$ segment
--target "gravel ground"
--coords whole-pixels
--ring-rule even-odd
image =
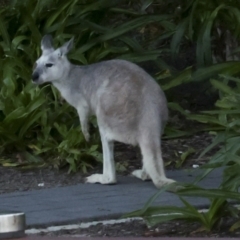
[[[0,167],[0,194],[18,191],[27,191],[35,189],[49,188],[61,186],[72,185],[83,182],[85,177],[94,172],[102,172],[102,168],[99,164],[87,174],[79,173],[81,172],[68,174],[66,169],[61,169],[59,170],[51,168],[23,170],[19,168],[14,168]],[[202,133],[186,138],[170,140],[166,140],[162,142],[163,156],[165,163],[167,169],[192,168],[193,164],[201,165],[209,159],[209,155],[201,159],[198,159],[200,152],[211,143],[211,137],[206,133]],[[133,170],[141,168],[141,155],[138,148],[118,143],[117,142],[115,150],[115,157],[117,164],[118,175],[129,175]],[[181,165],[181,157],[182,153],[186,152],[189,148],[193,148],[195,150]]]
[[[149,227],[142,221],[137,220],[125,223],[114,224],[108,225],[98,224],[94,226],[87,228],[81,228],[73,230],[64,230],[53,232],[44,233],[43,231],[37,235],[46,236],[85,237],[199,237],[218,238],[227,237],[236,238],[240,237],[240,229],[233,231],[229,231],[230,227],[238,220],[231,218],[224,218],[218,226],[212,231],[206,231],[202,228],[200,224],[182,221],[175,221],[159,224],[153,227]]]

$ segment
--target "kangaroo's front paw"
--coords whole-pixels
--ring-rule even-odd
[[[90,135],[88,131],[84,130],[82,131],[86,141],[89,142],[90,138]]]
[[[115,184],[117,182],[115,178],[113,178],[107,177],[102,174],[94,174],[90,176],[85,178],[85,183],[93,183],[108,184]]]

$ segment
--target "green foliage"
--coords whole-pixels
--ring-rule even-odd
[[[179,49],[184,38],[188,39],[196,44],[196,58],[198,66],[202,66],[211,65],[213,62],[213,53],[223,55],[222,47],[226,47],[226,43],[227,39],[226,35],[229,34],[239,39],[240,14],[239,3],[235,0],[222,0],[218,1],[206,0],[199,0],[187,1],[187,0],[181,3],[179,12],[176,30],[171,41],[171,47],[174,57],[179,51]],[[226,61],[226,55],[222,60],[222,61]],[[220,45],[220,49],[217,49]]]
[[[85,171],[93,163],[92,158],[93,156],[98,162],[101,158],[98,133],[93,121],[91,125],[92,133],[91,143],[86,143],[81,132],[78,117],[74,109],[67,104],[51,86],[37,87],[31,83],[32,66],[40,54],[40,42],[43,34],[49,33],[54,36],[56,46],[62,44],[74,35],[76,47],[68,57],[77,64],[88,64],[105,59],[117,57],[137,62],[158,59],[164,49],[154,51],[145,38],[141,39],[141,45],[135,38],[125,35],[134,31],[139,35],[139,31],[147,25],[152,23],[163,24],[170,17],[166,15],[145,15],[144,10],[148,6],[144,5],[141,11],[129,11],[119,7],[119,1],[105,0],[94,1],[76,0],[27,0],[25,1],[14,1],[1,7],[0,14],[0,98],[0,149],[2,153],[7,154],[15,151],[20,152],[22,157],[21,161],[15,160],[8,161],[2,160],[0,164],[15,166],[26,166],[26,163],[31,163],[31,166],[42,166],[43,162],[52,164],[57,167],[69,164],[69,171],[75,171],[79,170]]]
[[[165,91],[171,90],[173,88],[190,82],[197,81],[204,81],[208,80],[212,77],[215,77],[219,75],[227,75],[231,76],[234,75],[239,74],[240,70],[239,71],[240,61],[233,61],[231,62],[226,62],[222,63],[214,64],[208,67],[200,68],[196,70],[191,66],[174,75],[164,71],[157,75],[156,78],[157,81],[162,82],[162,89]],[[181,113],[183,113],[182,110]]]
[[[182,167],[182,166],[186,160],[191,154],[195,153],[195,149],[194,149],[191,147],[186,150],[188,151],[183,152],[180,157],[180,159],[176,161],[176,166],[174,167],[178,168]]]
[[[84,156],[88,155],[100,157],[99,148],[94,147],[94,151],[89,150],[93,146],[97,146],[99,142],[96,132],[96,126],[91,143],[86,143],[80,130],[76,112],[64,102],[56,91],[52,87],[48,86],[37,88],[30,83],[31,67],[40,54],[40,41],[43,34],[49,33],[54,36],[56,47],[74,35],[76,47],[69,56],[71,61],[81,64],[88,64],[111,58],[121,58],[136,62],[152,60],[161,68],[169,68],[160,57],[164,54],[169,54],[169,46],[165,43],[171,39],[171,50],[174,56],[178,53],[184,38],[197,43],[197,60],[199,66],[210,65],[212,54],[211,46],[212,37],[216,37],[216,29],[221,22],[229,23],[223,28],[234,32],[234,36],[238,37],[239,21],[238,13],[239,9],[235,1],[209,1],[203,0],[193,1],[161,2],[158,6],[158,1],[123,1],[101,0],[97,1],[73,0],[68,1],[60,0],[33,0],[15,1],[1,8],[0,13],[0,84],[1,88],[0,97],[0,150],[5,153],[14,150],[21,152],[28,152],[26,160],[42,165],[41,158],[52,159],[56,156],[59,160],[50,160],[57,166],[64,165],[65,159],[70,165],[70,169],[75,171],[79,168],[85,171],[88,162],[81,168]],[[163,89],[168,90],[179,85],[195,80],[204,80],[219,73],[226,74],[235,74],[239,72],[239,62],[229,62],[216,64],[208,67],[194,70],[191,66],[174,76],[169,70],[166,76],[161,74],[157,76],[158,80],[163,82]],[[167,128],[168,138],[188,135],[190,133]],[[220,83],[212,81],[215,85]],[[212,121],[217,121],[213,116]],[[201,116],[202,120],[206,116]]]
[[[167,188],[161,190],[149,199],[149,200],[142,209],[127,214],[123,217],[143,217],[146,221],[148,225],[153,226],[160,223],[173,220],[181,219],[187,221],[193,222],[198,222],[202,225],[202,229],[208,231],[212,230],[216,225],[220,223],[221,218],[225,216],[229,216],[238,217],[238,210],[229,203],[228,199],[240,201],[240,193],[235,192],[221,189],[203,189],[198,187],[194,186],[187,186],[184,189],[180,190],[176,193],[182,202],[183,207],[169,206],[154,206],[152,205],[162,192],[164,192]],[[200,211],[184,199],[183,197],[198,197],[205,198],[209,199],[210,205],[207,211]]]
[[[239,129],[240,119],[240,80],[237,78],[221,75],[221,79],[216,80],[215,78],[211,80],[212,85],[219,91],[219,100],[215,103],[217,110],[205,111],[201,114],[197,115],[190,115],[189,118],[197,121],[202,122],[214,127],[218,126],[218,131],[213,131],[211,132],[215,137],[211,145],[206,148],[199,157],[201,157],[216,146],[221,145],[221,147],[211,159],[208,164],[204,165],[204,168],[208,168],[207,172],[201,177],[203,177],[208,173],[214,168],[223,166],[226,167],[224,176],[224,180],[222,185],[229,188],[237,190],[240,185],[240,179],[237,173],[240,169],[240,148],[239,144],[240,136]]]

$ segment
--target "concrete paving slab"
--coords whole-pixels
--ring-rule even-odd
[[[35,227],[67,224],[75,222],[114,218],[119,217],[123,214],[141,208],[151,196],[158,191],[151,182],[144,182],[133,177],[121,177],[118,177],[118,184],[114,185],[86,184],[80,184],[73,186],[60,187],[49,189],[36,190],[24,192],[17,192],[0,195],[0,209],[22,211],[26,213],[27,227]],[[200,173],[200,170],[192,171],[168,171],[167,176],[181,182],[192,183],[197,175]],[[198,185],[209,188],[217,188],[221,180],[222,169],[216,169],[205,179]],[[155,203],[163,206],[167,205],[182,206],[181,201],[173,193],[165,192],[157,199]],[[196,206],[204,206],[209,203],[204,199],[198,198],[189,199],[189,201]]]

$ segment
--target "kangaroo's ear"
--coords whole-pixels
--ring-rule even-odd
[[[46,35],[42,38],[41,43],[41,48],[43,52],[49,51],[53,51],[54,50],[53,45],[53,40],[51,35]]]
[[[69,51],[73,48],[74,38],[73,36],[72,38],[61,47],[59,48],[60,56],[62,56],[68,54]]]

